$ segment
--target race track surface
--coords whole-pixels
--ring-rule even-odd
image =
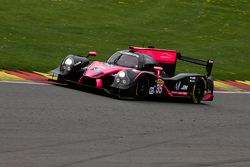
[[[35,85],[29,84],[0,83],[0,167],[7,167],[131,167],[229,167],[250,167],[250,94],[216,94],[214,102],[206,102],[199,105],[184,103],[148,101],[138,101],[120,100],[105,96],[57,86],[44,84]]]

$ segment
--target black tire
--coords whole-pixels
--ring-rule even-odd
[[[193,87],[192,92],[192,99],[191,97],[192,102],[197,104],[200,103],[203,98],[205,90],[205,81],[202,79],[201,79],[197,81],[196,82]]]
[[[149,79],[145,77],[141,77],[140,80],[139,78],[136,84],[135,91],[135,97],[138,99],[143,99],[148,95],[149,87]]]

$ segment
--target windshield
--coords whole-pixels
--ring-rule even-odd
[[[139,64],[138,57],[133,55],[122,54],[115,62],[115,65],[129,67],[134,68],[138,68],[138,62]]]
[[[132,53],[118,52],[116,53],[110,57],[111,58],[107,61],[108,63],[120,66],[128,67],[133,68],[138,68],[139,60],[139,56],[135,54]]]

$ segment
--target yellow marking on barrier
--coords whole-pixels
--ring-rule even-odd
[[[223,83],[219,81],[214,81],[215,88],[216,87],[221,88],[225,90],[236,91],[242,91],[244,90],[237,87]]]
[[[237,82],[245,84],[250,86],[250,81],[242,81],[236,80]]]
[[[14,75],[9,74],[4,71],[0,71],[0,80],[15,80],[24,81],[28,81],[26,79],[19,77],[18,77]]]

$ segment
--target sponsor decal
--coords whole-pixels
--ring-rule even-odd
[[[139,58],[139,55],[133,53],[121,51],[119,53],[132,56]]]
[[[183,85],[181,88],[181,90],[188,90],[188,85]]]
[[[187,96],[188,94],[188,92],[176,91],[171,91],[172,94],[179,95]]]
[[[149,94],[151,95],[155,93],[155,87],[150,87],[149,90]]]
[[[163,54],[159,56],[162,58],[171,58],[172,56],[167,53],[163,53]]]
[[[82,63],[80,62],[82,61],[78,62],[75,64],[73,65],[76,66]]]
[[[114,66],[111,64],[105,63],[102,65],[107,66]]]
[[[156,82],[158,84],[164,84],[164,81],[161,79],[157,79]]]
[[[92,70],[98,72],[104,68],[101,67],[95,67],[90,70]]]
[[[155,93],[158,94],[162,94],[164,82],[162,79],[157,79],[156,82],[157,83]]]
[[[192,80],[195,80],[197,78],[194,76],[189,78]]]
[[[189,78],[189,82],[194,83],[195,83],[196,77],[194,76]]]
[[[175,90],[180,90],[181,82],[182,81],[180,81],[176,83],[175,86]]]

